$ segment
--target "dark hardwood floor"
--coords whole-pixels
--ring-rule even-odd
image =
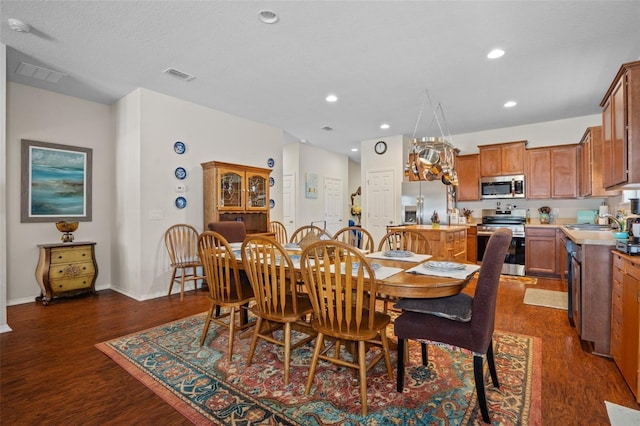
[[[0,335],[0,424],[5,425],[150,425],[154,424],[171,425],[191,424],[187,420],[94,347],[97,343],[207,310],[209,302],[202,291],[185,293],[185,300],[180,303],[178,295],[139,302],[107,289],[98,295],[58,300],[46,307],[37,302],[8,307],[8,322],[13,331]],[[612,360],[593,355],[585,351],[567,320],[565,311],[522,304],[525,284],[500,285],[496,329],[541,337],[542,341],[542,425],[609,424],[604,400],[636,409],[640,409]],[[560,281],[539,279],[535,288],[561,289]],[[473,292],[472,284],[466,291]]]

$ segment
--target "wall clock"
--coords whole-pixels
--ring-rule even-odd
[[[377,154],[381,155],[385,153],[387,149],[387,145],[386,142],[382,141],[378,141],[375,145],[374,149]]]

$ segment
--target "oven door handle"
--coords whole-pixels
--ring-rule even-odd
[[[480,236],[490,236],[494,233],[490,231],[477,231],[477,235]]]

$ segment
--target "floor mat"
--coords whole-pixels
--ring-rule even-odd
[[[612,403],[606,400],[605,403],[610,422],[612,426],[635,426],[640,424],[640,411],[632,409]]]
[[[524,300],[524,304],[547,307],[565,310],[567,310],[568,302],[568,296],[567,292],[559,291],[536,289],[527,288],[525,291]]]

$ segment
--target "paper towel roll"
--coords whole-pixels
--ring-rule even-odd
[[[600,206],[599,207],[599,215],[609,214],[607,213],[609,213],[607,205],[602,205]],[[598,219],[598,223],[601,225],[607,225],[608,223],[608,218],[604,218],[600,217]]]

